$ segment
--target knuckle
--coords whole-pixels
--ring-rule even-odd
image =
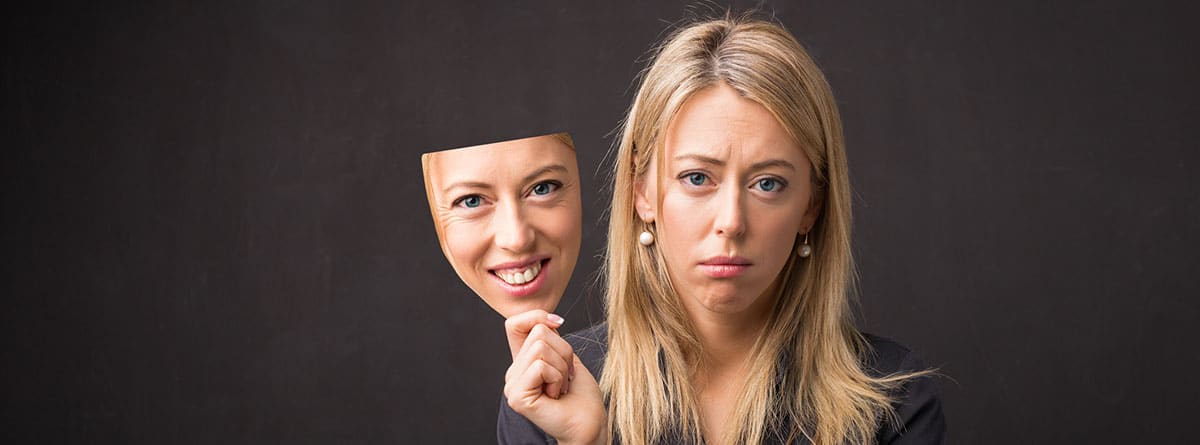
[[[533,340],[540,340],[546,338],[545,334],[541,331],[534,329],[530,333],[526,338],[526,342]]]

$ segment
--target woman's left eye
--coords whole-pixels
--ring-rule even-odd
[[[531,192],[535,195],[546,195],[558,189],[561,186],[557,183],[552,181],[546,181],[534,185]]]
[[[768,192],[772,192],[782,188],[783,186],[782,182],[777,179],[773,178],[764,178],[757,181],[756,185],[762,190]]]

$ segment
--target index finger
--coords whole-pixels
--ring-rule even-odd
[[[505,327],[506,335],[510,348],[511,356],[515,359],[526,339],[529,335],[533,328],[539,324],[543,324],[552,329],[556,329],[564,324],[564,319],[556,314],[552,314],[540,309],[535,309],[508,318],[505,322]]]

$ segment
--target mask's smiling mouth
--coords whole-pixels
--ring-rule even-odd
[[[501,264],[487,272],[495,277],[500,286],[512,297],[521,297],[531,295],[538,292],[546,281],[544,271],[550,260],[547,256],[542,258]]]
[[[540,274],[542,267],[542,261],[537,261],[525,267],[494,270],[491,272],[510,285],[522,285],[531,282]]]

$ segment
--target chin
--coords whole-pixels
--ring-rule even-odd
[[[540,309],[549,312],[553,312],[554,308],[551,299],[547,297],[533,296],[520,298],[505,297],[503,300],[492,306],[499,314],[506,318],[533,310]]]
[[[701,305],[711,312],[723,314],[735,314],[744,311],[753,305],[754,299],[749,297],[736,295],[726,295],[722,296],[709,296],[701,301]]]
[[[695,301],[708,311],[723,314],[731,314],[740,312],[751,306],[755,300],[754,296],[748,295],[737,283],[730,281],[708,284],[697,297]]]

